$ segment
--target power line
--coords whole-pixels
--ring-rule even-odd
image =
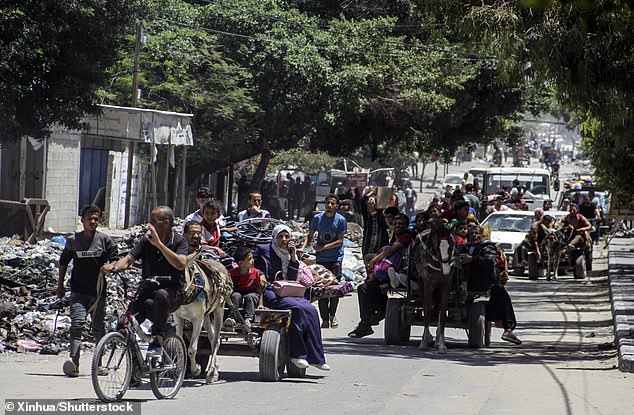
[[[155,18],[155,20],[163,21],[174,25],[191,29],[198,30],[220,35],[263,42],[288,45],[293,43],[283,40],[266,38],[262,37],[256,37],[248,35],[209,28],[204,26],[197,26],[168,19],[162,18]],[[387,57],[405,58],[405,54],[370,52],[366,51],[354,50],[348,48],[344,52],[352,54],[367,55]],[[495,59],[486,57],[482,58],[472,57],[442,57],[438,60],[467,61],[491,61]],[[312,46],[319,51],[332,52],[327,47],[319,46],[313,44]],[[423,50],[423,52],[433,52],[436,50]],[[411,52],[407,50],[400,50],[404,53]]]
[[[391,41],[374,37],[370,37],[351,33],[341,32],[333,30],[328,26],[323,26],[315,25],[312,27],[331,33],[350,37],[354,37],[369,40],[386,44],[415,50],[434,51],[447,53],[466,56],[470,59],[473,59],[473,53],[453,51],[451,50],[429,45],[413,45],[400,42]],[[286,24],[288,26],[299,26],[306,27],[306,24],[291,21],[277,17],[234,7],[224,4],[220,5],[225,9],[233,10],[238,12],[260,17],[269,20]],[[218,4],[210,0],[200,0],[209,4]],[[489,60],[494,59],[493,57],[485,57]]]

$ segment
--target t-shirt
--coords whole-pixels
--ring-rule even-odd
[[[321,246],[336,241],[340,236],[347,234],[347,223],[344,217],[337,213],[331,217],[327,216],[325,211],[314,216],[310,226],[310,231],[317,232],[316,243]],[[318,263],[339,262],[343,260],[344,250],[343,243],[340,247],[336,248],[322,250],[316,254],[316,260]]]
[[[202,234],[201,241],[203,245],[218,247],[220,242],[220,227],[217,221],[214,225],[210,224],[204,219],[200,222],[202,229]]]
[[[242,294],[246,294],[250,293],[257,292],[261,285],[261,278],[262,272],[254,267],[250,268],[248,275],[242,275],[240,272],[240,267],[233,269],[230,273],[234,286],[234,290]]]
[[[83,294],[96,295],[96,286],[100,268],[107,262],[110,262],[116,259],[117,249],[116,245],[110,237],[102,233],[97,231],[92,239],[88,239],[83,232],[76,233],[67,237],[65,247],[60,256],[60,266],[68,266],[71,260],[73,261],[73,267],[70,282],[71,291]],[[102,295],[106,295],[106,290],[103,290]]]
[[[238,213],[238,221],[242,221],[246,219],[255,218],[269,218],[271,217],[270,212],[264,209],[261,209],[259,213],[255,214],[251,211],[248,209],[246,209]]]
[[[139,242],[134,246],[130,253],[135,259],[142,261],[142,274],[143,278],[161,277],[170,277],[170,281],[161,281],[161,287],[181,286],[184,275],[184,271],[174,268],[164,256],[157,247],[154,246],[148,241],[147,236],[143,236]],[[179,234],[172,232],[169,240],[165,243],[166,247],[177,254],[186,256],[188,253],[188,248],[186,240]]]
[[[190,214],[185,218],[184,223],[186,223],[190,221],[193,221],[198,223],[202,222],[204,218],[203,218],[201,210],[198,210]]]

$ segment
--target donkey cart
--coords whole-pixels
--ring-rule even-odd
[[[423,311],[423,301],[417,289],[413,290],[408,282],[408,288],[388,289],[387,293],[389,297],[386,306],[384,329],[384,339],[386,344],[390,345],[403,344],[409,342],[412,326],[424,326]],[[446,327],[463,329],[467,331],[469,347],[480,348],[490,345],[491,333],[491,322],[486,320],[486,308],[489,297],[488,292],[468,292],[465,301],[461,302],[456,295],[456,290],[452,290],[449,299],[447,314],[448,312]],[[439,313],[436,300],[433,305],[430,324],[436,326]]]
[[[262,380],[270,382],[278,381],[286,375],[291,378],[301,378],[305,376],[306,369],[301,369],[290,362],[288,338],[288,330],[290,325],[291,311],[287,310],[257,309],[251,327],[246,327],[243,321],[234,327],[223,326],[220,335],[221,342],[217,355],[236,356],[246,356],[259,358],[259,372]],[[196,361],[205,369],[212,353],[211,346],[206,334],[200,334]],[[190,339],[190,333],[186,331],[184,336],[187,343]],[[204,377],[205,373],[200,374]]]

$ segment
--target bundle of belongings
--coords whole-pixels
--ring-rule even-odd
[[[313,302],[323,298],[338,297],[342,297],[349,293],[354,289],[350,282],[337,282],[337,279],[333,273],[320,264],[313,264],[308,266],[314,276],[314,282],[310,289],[310,301]]]

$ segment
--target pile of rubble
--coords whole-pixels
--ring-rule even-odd
[[[59,267],[59,259],[65,243],[64,236],[56,236],[33,244],[21,241],[18,237],[0,237],[0,352],[9,351],[40,351],[40,353],[56,353],[68,347],[70,322],[68,301],[57,301],[56,290]],[[116,323],[116,318],[126,307],[129,301],[125,298],[135,293],[140,279],[140,269],[133,267],[118,276],[111,275],[107,276],[107,289],[106,324],[112,329]],[[351,226],[345,241],[345,254],[343,264],[343,278],[355,285],[364,280],[365,273],[360,250],[362,230],[359,226]],[[119,256],[125,256],[147,231],[147,225],[137,225],[113,237],[118,246]],[[308,233],[308,224],[291,221],[290,225],[294,239],[300,244]],[[84,333],[87,344],[93,341],[89,318]],[[65,277],[67,285],[70,277],[70,269]]]
[[[43,353],[57,353],[66,347],[69,339],[70,318],[67,302],[57,301],[56,294],[59,260],[64,243],[63,237],[42,240],[35,244],[26,243],[17,238],[2,237],[0,241],[0,352],[9,351],[39,351]],[[125,309],[124,285],[119,281],[111,281],[115,276],[108,276],[107,287],[107,324],[113,324],[116,320],[115,316]],[[128,293],[134,293],[140,278],[140,271],[132,268],[123,275],[128,281]],[[128,245],[128,240],[120,240],[119,247],[125,249]],[[86,330],[86,340],[92,340],[90,330]],[[70,270],[65,278],[67,282],[70,275]]]

